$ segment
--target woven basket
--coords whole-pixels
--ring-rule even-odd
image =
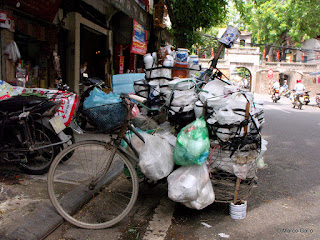
[[[90,120],[90,123],[97,127],[98,131],[103,132],[109,132],[121,126],[125,121],[127,116],[128,110],[126,105],[122,103],[111,103],[113,104],[108,104],[91,108],[85,110],[84,112]]]

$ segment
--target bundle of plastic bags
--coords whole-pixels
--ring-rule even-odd
[[[84,109],[88,109],[91,108],[108,104],[116,103],[120,103],[121,101],[118,94],[115,94],[111,92],[108,94],[97,88],[95,88],[90,92],[90,96],[86,98],[86,99],[84,102]]]
[[[174,160],[177,165],[192,165],[196,164],[201,165],[207,158],[209,154],[209,150],[210,146],[209,136],[207,128],[206,123],[203,117],[202,117],[189,124],[181,130],[177,137],[177,141],[174,150]]]
[[[159,136],[155,135],[156,136],[144,133],[141,133],[145,141],[144,147],[142,149],[140,153],[139,160],[139,166],[144,175],[148,178],[156,181],[168,176],[173,170],[174,165],[173,156],[173,147],[164,139]]]
[[[209,178],[209,174],[208,169],[206,164],[202,164],[201,166],[196,165],[188,166],[183,166],[179,168],[170,174],[167,179],[168,181],[168,196],[171,200],[182,203],[187,207],[196,209],[200,210],[213,203],[215,198],[214,193],[211,182]]]

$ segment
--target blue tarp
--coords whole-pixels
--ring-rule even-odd
[[[112,84],[113,92],[117,94],[124,93],[134,93],[133,85],[135,81],[146,78],[145,77],[145,73],[129,73],[125,74],[121,74],[113,75],[112,82]]]

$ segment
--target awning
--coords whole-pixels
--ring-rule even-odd
[[[308,74],[310,75],[319,75],[320,73],[320,71],[315,72]]]

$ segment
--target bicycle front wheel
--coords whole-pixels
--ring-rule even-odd
[[[127,158],[117,150],[113,158],[111,156],[112,147],[105,142],[88,140],[71,145],[58,154],[52,163],[48,175],[48,191],[51,202],[62,217],[69,222],[81,228],[94,229],[98,229],[110,227],[121,221],[130,211],[134,205],[138,194],[138,178],[135,169]],[[73,151],[72,157],[67,161],[63,160]]]

